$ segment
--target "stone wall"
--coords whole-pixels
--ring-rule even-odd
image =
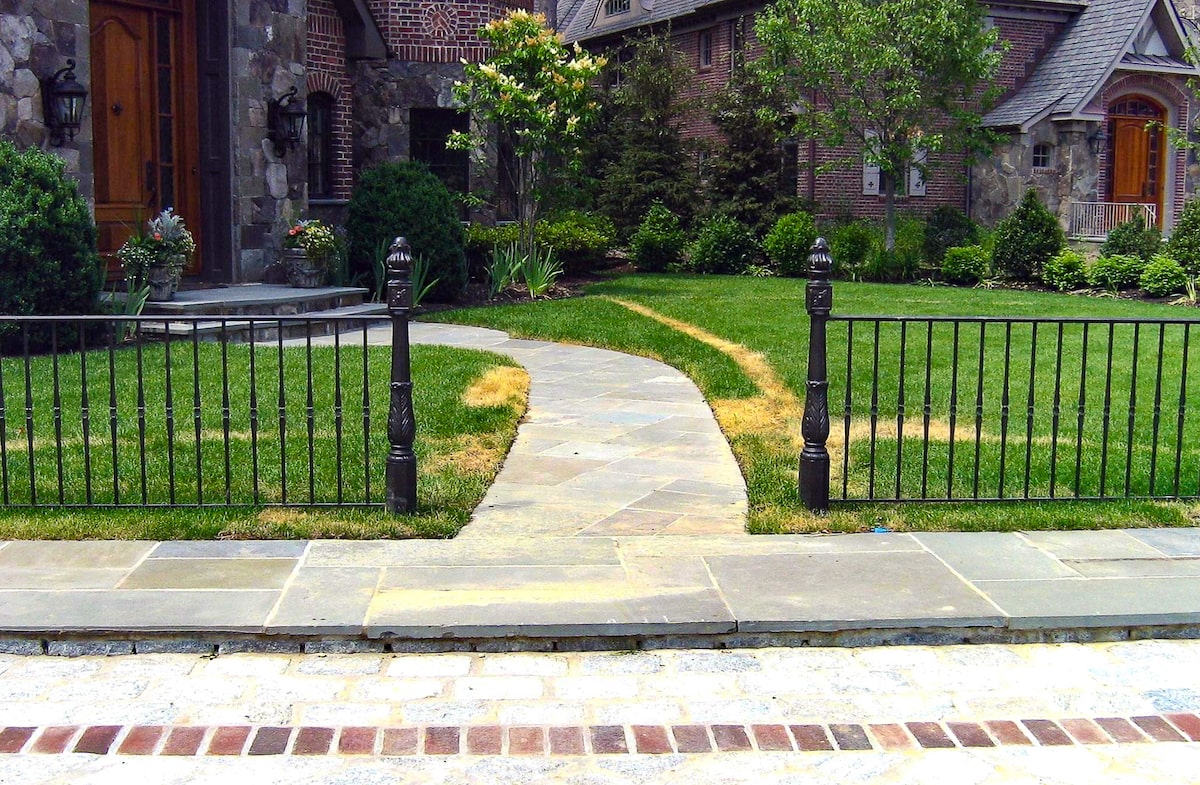
[[[1032,128],[1028,134],[1013,136],[996,146],[992,156],[976,165],[972,170],[971,213],[973,218],[987,225],[994,225],[1013,211],[1028,188],[1035,188],[1040,198],[1066,229],[1071,201],[1097,201],[1100,161],[1089,150],[1087,139],[1089,129],[1082,123],[1056,123],[1044,120]],[[1050,146],[1050,166],[1035,169],[1033,165],[1034,146],[1045,143]]]
[[[301,218],[305,208],[306,157],[303,145],[278,158],[267,136],[268,101],[279,97],[294,87],[299,89],[298,99],[303,101],[306,94],[305,62],[306,9],[304,0],[254,0],[231,3],[234,14],[231,43],[231,84],[233,111],[233,216],[240,230],[235,238],[235,280],[261,280],[268,266],[277,260],[289,222]]]
[[[86,0],[4,0],[5,10],[0,15],[0,137],[12,140],[20,147],[38,146],[48,148],[67,161],[67,171],[80,179],[80,192],[90,200],[94,192],[91,181],[92,159],[91,106],[86,104],[83,125],[73,141],[68,139],[61,147],[51,148],[43,117],[40,79],[50,76],[65,66],[68,58],[76,60],[76,79],[85,86],[90,83],[88,4]]]

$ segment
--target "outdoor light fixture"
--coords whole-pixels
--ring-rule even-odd
[[[1100,122],[1094,132],[1087,137],[1088,146],[1090,151],[1094,156],[1098,156],[1102,151],[1106,149],[1108,138],[1104,124]]]
[[[51,143],[55,146],[61,146],[64,142],[64,131],[67,138],[73,141],[75,135],[81,125],[84,106],[88,90],[76,81],[75,70],[76,65],[75,60],[68,58],[66,67],[59,70],[52,76],[41,81],[44,122],[49,130]]]
[[[289,149],[294,149],[301,143],[307,110],[297,97],[297,90],[295,86],[276,100],[268,101],[268,138],[273,145],[276,156],[282,158]]]

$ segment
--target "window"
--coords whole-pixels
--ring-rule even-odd
[[[425,109],[410,109],[410,160],[425,162],[431,171],[453,192],[466,193],[468,189],[469,159],[467,151],[446,149],[446,142],[451,131],[468,131],[468,114],[452,109],[429,108]]]
[[[1032,155],[1032,165],[1034,169],[1047,169],[1051,167],[1052,145],[1045,143],[1034,144]]]
[[[706,150],[701,150],[697,152],[698,174],[701,183],[706,183],[710,174],[711,162],[711,153]]]
[[[626,68],[632,61],[634,57],[634,51],[630,47],[620,50],[614,62],[610,60],[610,67],[608,81],[609,88],[619,88],[624,82],[625,78],[624,73]]]
[[[610,16],[622,14],[629,12],[631,8],[631,0],[606,0],[605,5],[605,12],[606,16]]]
[[[713,63],[713,35],[712,30],[704,30],[699,35],[699,68],[704,69],[710,68]]]
[[[310,198],[334,198],[333,158],[334,140],[332,125],[334,100],[332,95],[326,92],[310,93],[307,100],[308,154],[308,186]]]
[[[927,162],[928,158],[928,153],[926,149],[922,148],[917,148],[914,152],[913,166],[910,166],[907,185],[907,193],[909,196],[922,197],[926,195],[926,184],[924,174],[922,168]]]
[[[730,21],[729,25],[730,47],[730,68],[731,72],[744,64],[745,26],[745,21],[744,17],[739,17]]]

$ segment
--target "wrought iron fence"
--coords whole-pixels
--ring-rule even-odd
[[[407,327],[411,300],[407,249],[394,245],[389,262],[390,334],[373,346],[367,331],[381,322],[378,316],[216,316],[0,316],[0,503],[9,507],[201,507],[242,505],[325,506],[383,506],[394,512],[413,510],[417,499]]]
[[[1055,318],[1041,317],[862,316],[829,314],[832,297],[824,294],[825,313],[814,313],[813,352],[824,357],[810,365],[809,395],[804,419],[808,468],[801,453],[801,484],[820,485],[820,448],[825,450],[828,495],[803,498],[810,509],[824,509],[830,499],[852,501],[1030,500],[1200,497],[1200,408],[1188,403],[1200,399],[1200,377],[1195,359],[1200,320]],[[819,292],[830,285],[819,273],[808,284]]]

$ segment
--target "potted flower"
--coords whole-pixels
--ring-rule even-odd
[[[289,283],[293,286],[305,288],[314,288],[324,285],[328,275],[336,261],[337,243],[334,233],[329,226],[316,219],[299,221],[289,229],[284,241],[283,262],[287,271]]]
[[[135,290],[145,286],[150,288],[148,301],[168,301],[174,298],[183,271],[195,251],[195,241],[182,220],[169,206],[157,216],[146,223],[146,227],[130,237],[117,252],[117,257],[121,260],[127,280],[131,281]]]

